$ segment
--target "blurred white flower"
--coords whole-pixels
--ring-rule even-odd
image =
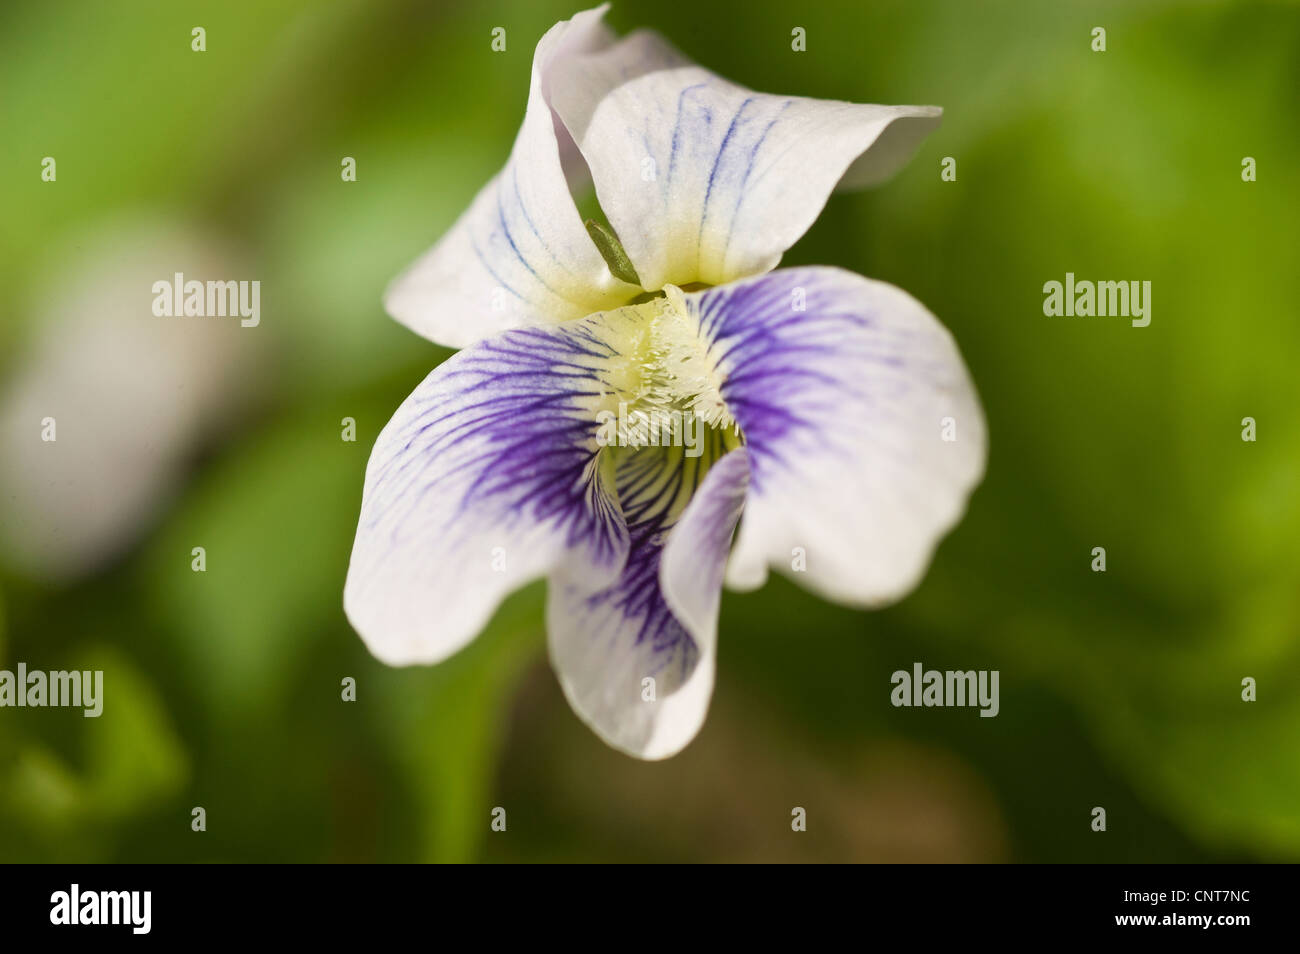
[[[93,571],[131,545],[169,499],[203,438],[249,395],[249,333],[233,323],[207,318],[159,318],[152,313],[153,283],[178,273],[217,278],[243,277],[221,244],[191,231],[155,223],[130,223],[103,230],[85,238],[55,274],[32,290],[31,334],[6,369],[8,378],[0,382],[0,556],[17,571],[43,580],[62,581]],[[53,419],[54,441],[46,441],[46,419]]]

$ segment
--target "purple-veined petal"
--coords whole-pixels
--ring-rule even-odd
[[[771,565],[828,599],[869,607],[900,598],[918,583],[938,541],[960,518],[970,493],[982,476],[986,457],[986,425],[976,392],[950,334],[925,307],[900,289],[834,268],[788,269],[685,296],[687,310],[697,322],[722,378],[721,396],[744,433],[751,472],[744,514],[726,581],[741,590],[761,586]]]
[[[630,534],[630,551],[621,577],[608,587],[566,568],[552,575],[547,612],[551,659],[566,695],[579,716],[611,745],[639,758],[660,759],[675,754],[695,736],[704,720],[713,687],[718,600],[727,553],[743,497],[747,468],[744,450],[728,452],[709,469],[708,461],[722,451],[715,431],[715,445],[698,458],[686,457],[681,447],[639,449],[624,456],[618,468],[617,483]]]
[[[936,107],[866,105],[755,93],[691,63],[654,32],[638,30],[610,46],[556,63],[552,74],[551,103],[587,159],[603,211],[618,234],[645,288],[657,290],[667,283],[722,283],[775,268],[783,253],[808,229],[837,185],[869,185],[887,178],[908,159],[922,138],[938,124],[941,111]]]
[[[555,67],[569,57],[607,45],[613,38],[601,21],[605,6],[580,13],[550,29],[539,41],[534,55],[531,85],[524,120],[506,167],[477,195],[469,209],[442,239],[393,282],[385,296],[385,308],[397,320],[438,344],[460,348],[508,328],[573,319],[623,303],[641,290],[613,277],[590,237],[572,199],[568,179],[586,173],[566,132],[558,125],[547,101]],[[574,160],[565,168],[566,151]]]
[[[590,581],[612,580],[627,556],[628,536],[609,482],[601,477],[601,450],[595,442],[593,420],[606,387],[600,382],[618,353],[601,338],[601,315],[559,328],[528,328],[508,332],[454,355],[432,372],[399,409],[377,439],[367,470],[361,512],[344,594],[346,614],[375,656],[389,664],[438,662],[472,640],[509,592],[565,563]]]
[[[748,453],[743,447],[727,452],[711,469],[678,523],[668,537],[661,560],[660,584],[669,607],[686,628],[700,639],[707,634],[709,645],[701,648],[711,652],[713,637],[716,631],[724,572],[734,530],[742,512],[749,475]]]

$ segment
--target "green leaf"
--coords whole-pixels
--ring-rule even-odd
[[[209,472],[172,518],[147,555],[145,570],[154,604],[181,657],[193,692],[209,711],[224,720],[259,719],[279,705],[296,665],[341,617],[341,596],[369,445],[383,422],[383,412],[362,401],[341,402],[277,422]],[[341,440],[341,420],[347,415],[357,420],[357,441]],[[197,546],[205,549],[206,570],[193,572],[190,553]]]
[[[491,822],[492,790],[512,694],[525,667],[541,653],[544,586],[536,583],[508,599],[482,634],[467,648],[434,668],[383,669],[379,676],[377,712],[383,723],[375,734],[386,741],[401,768],[417,805],[415,838],[420,862],[458,863],[473,860]]]
[[[85,719],[78,710],[62,711],[77,740],[74,749],[84,753],[84,762],[63,750],[69,746],[53,745],[20,729],[0,741],[0,859],[102,861],[119,838],[123,826],[178,795],[189,777],[189,761],[170,715],[148,677],[122,652],[102,643],[77,654],[79,668],[103,672],[101,715]],[[13,838],[8,826],[15,826],[22,837]]]
[[[104,672],[103,709],[99,717],[86,720],[86,794],[93,813],[98,817],[127,818],[177,793],[189,775],[188,759],[163,702],[145,675],[115,649],[103,646],[84,655],[83,668]]]

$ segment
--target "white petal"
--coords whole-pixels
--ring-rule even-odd
[[[751,477],[743,520],[728,571],[727,583],[743,590],[763,584],[769,565],[829,599],[869,607],[900,598],[918,583],[938,541],[961,518],[969,493],[982,477],[986,455],[986,427],[976,393],[950,334],[920,303],[901,290],[836,268],[787,269],[686,296],[688,309],[700,325],[723,381],[720,394],[745,435]]]
[[[344,594],[346,614],[373,653],[389,665],[439,661],[472,640],[507,593],[565,563],[597,585],[616,576],[626,559],[628,537],[617,504],[601,479],[593,418],[610,352],[591,336],[591,320],[560,328],[513,330],[450,357],[415,390],[381,433],[368,465],[360,519]]]
[[[552,662],[568,699],[580,717],[611,745],[638,758],[659,759],[674,755],[694,737],[704,720],[713,687],[718,599],[727,552],[743,498],[747,466],[743,450],[726,454],[700,479],[708,456],[687,459],[678,447],[636,451],[619,468],[618,483],[632,541],[628,560],[620,579],[608,588],[567,569],[552,576],[547,615]]]
[[[718,284],[770,270],[817,217],[836,184],[875,184],[900,168],[923,137],[940,122],[937,107],[866,105],[755,93],[692,64],[655,33],[641,30],[600,51],[555,63],[551,102],[586,157],[603,211],[621,239],[645,288],[655,290],[670,282]]]
[[[471,206],[446,235],[391,285],[385,297],[385,307],[394,318],[431,340],[450,347],[463,347],[507,328],[567,320],[621,304],[641,291],[614,278],[589,236],[571,196],[561,155],[572,148],[566,134],[557,139],[555,119],[547,100],[553,69],[568,57],[609,44],[610,34],[600,21],[606,6],[580,13],[550,29],[539,42],[534,55],[531,86],[524,120],[506,167],[477,195]]]

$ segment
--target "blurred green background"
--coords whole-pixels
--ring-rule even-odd
[[[917,592],[889,611],[862,614],[825,604],[781,579],[723,602],[717,695],[702,735],[675,760],[643,765],[608,749],[571,714],[545,661],[540,586],[519,593],[471,648],[437,668],[388,669],[370,657],[341,614],[341,593],[369,448],[388,416],[445,352],[396,325],[379,306],[383,286],[446,228],[505,159],[523,112],[533,43],[578,6],[553,0],[435,3],[406,0],[125,1],[118,3],[6,2],[0,12],[0,510],[0,669],[105,669],[106,710],[97,720],[70,709],[0,709],[0,859],[93,861],[644,860],[1135,861],[1300,860],[1300,328],[1295,305],[1300,7],[1266,2],[1084,2],[619,0],[608,19],[620,31],[652,25],[702,64],[758,90],[869,102],[942,104],[946,122],[895,181],[868,193],[838,196],[785,262],[836,264],[907,288],[953,329],[982,396],[992,433],[989,474]],[[194,334],[146,333],[153,280],[216,262],[220,277],[262,281],[261,326],[207,322]],[[890,707],[890,673],[918,661],[935,669],[999,669],[1002,713]],[[1042,285],[1070,271],[1082,278],[1151,280],[1152,323],[1043,317]],[[44,415],[58,417],[58,443],[38,440]],[[507,808],[508,832],[488,830],[493,806]],[[808,832],[790,831],[791,807],[807,808]],[[357,182],[340,181],[341,157],[357,158]],[[1094,546],[1107,548],[1107,573],[1090,572]],[[957,158],[957,181],[939,180],[943,156]],[[1090,830],[1092,807],[1107,808],[1107,832]],[[206,28],[207,52],[190,51],[192,27]],[[807,52],[791,52],[792,27],[807,29]],[[1090,50],[1094,26],[1107,28],[1107,52]],[[1258,182],[1241,181],[1244,156],[1257,159]],[[1258,421],[1258,442],[1241,441],[1244,416]],[[1241,701],[1245,676],[1258,680],[1258,702]],[[206,548],[207,572],[191,572],[194,546]],[[57,181],[40,180],[44,156],[57,159]],[[494,26],[507,29],[505,53],[489,48]],[[192,807],[206,809],[207,831],[191,831]],[[357,441],[341,441],[342,418],[356,419]],[[343,678],[356,679],[357,701],[341,701]]]

